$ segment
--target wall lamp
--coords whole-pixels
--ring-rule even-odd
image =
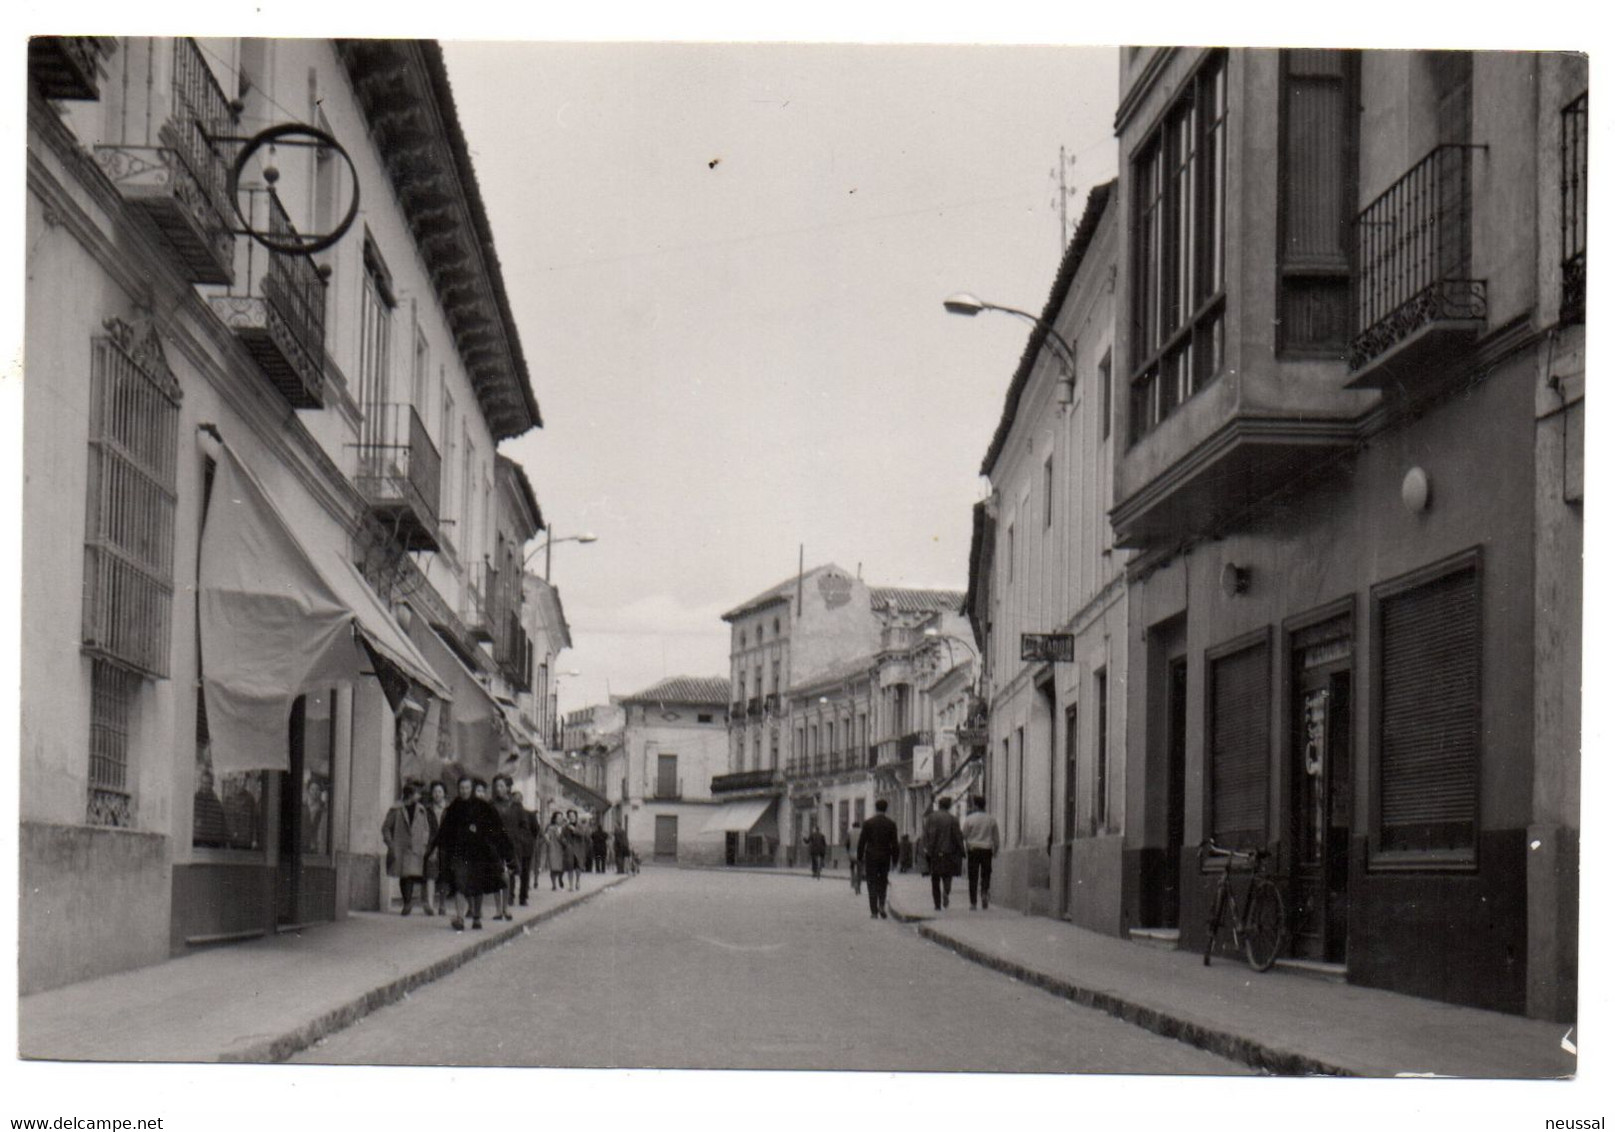
[[[984,311],[996,311],[1013,315],[1027,321],[1044,332],[1044,341],[1058,348],[1055,352],[1064,374],[1057,396],[1058,403],[1063,406],[1069,405],[1075,400],[1076,360],[1073,346],[1049,324],[1042,319],[1026,311],[984,301],[967,292],[960,292],[949,296],[942,303],[949,313],[972,317]]]

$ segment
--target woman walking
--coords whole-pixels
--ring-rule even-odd
[[[580,885],[583,862],[588,853],[588,840],[581,824],[576,810],[569,809],[567,813],[566,832],[566,867],[571,890],[577,891]]]
[[[432,905],[437,915],[445,914],[446,899],[454,890],[451,871],[448,867],[445,854],[439,851],[433,859],[429,859],[428,874],[432,879]],[[428,809],[432,820],[432,832],[434,836],[441,825],[448,806],[448,789],[442,780],[435,780],[430,784]]]
[[[402,916],[412,914],[417,887],[421,890],[423,913],[432,915],[431,903],[425,891],[426,851],[436,830],[436,822],[429,808],[418,800],[418,786],[412,781],[403,786],[400,804],[390,809],[384,823],[382,834],[387,848],[387,874],[398,878],[402,902]]]
[[[458,796],[449,806],[428,850],[444,852],[454,887],[455,917],[450,926],[457,931],[464,930],[464,902],[469,899],[473,930],[481,930],[482,895],[503,890],[503,862],[509,858],[511,851],[498,814],[487,800],[487,783],[464,775],[458,782]]]
[[[553,892],[564,888],[566,865],[566,833],[562,814],[557,811],[552,813],[550,823],[543,834],[543,848],[544,866],[549,873]]]

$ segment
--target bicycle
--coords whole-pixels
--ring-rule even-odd
[[[1202,965],[1209,966],[1225,910],[1230,914],[1229,925],[1233,934],[1235,947],[1243,950],[1250,966],[1259,973],[1269,970],[1278,957],[1287,935],[1287,923],[1282,896],[1276,884],[1263,873],[1263,863],[1269,855],[1268,850],[1241,850],[1224,848],[1208,838],[1199,845],[1202,866],[1207,857],[1222,858],[1227,862],[1220,875],[1214,895]],[[1237,905],[1230,877],[1236,872],[1248,869],[1250,878],[1242,904]]]

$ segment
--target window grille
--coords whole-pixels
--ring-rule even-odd
[[[133,328],[117,320],[109,320],[110,336],[93,340],[82,645],[88,654],[146,676],[166,678],[171,616],[179,389],[153,332],[138,340]]]
[[[140,676],[105,659],[92,659],[91,678],[90,751],[87,818],[89,824],[126,828],[133,825],[134,811],[132,784],[130,780],[130,742],[136,697],[140,686]]]

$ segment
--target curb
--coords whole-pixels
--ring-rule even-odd
[[[472,960],[524,934],[533,926],[575,909],[630,878],[626,876],[613,880],[567,904],[542,911],[519,923],[513,923],[458,951],[437,961],[422,969],[405,974],[348,1002],[329,1010],[294,1030],[256,1043],[245,1048],[222,1053],[215,1060],[221,1063],[272,1063],[284,1061],[374,1011],[398,1001],[415,989],[444,977]]]
[[[1183,1042],[1274,1075],[1289,1076],[1359,1076],[1358,1072],[1226,1030],[1176,1017],[1159,1008],[1126,999],[1114,993],[1081,986],[1067,980],[1028,968],[1020,963],[966,944],[923,922],[929,918],[893,912],[903,922],[919,922],[918,935],[969,960],[1076,1003],[1099,1010],[1151,1032]]]

